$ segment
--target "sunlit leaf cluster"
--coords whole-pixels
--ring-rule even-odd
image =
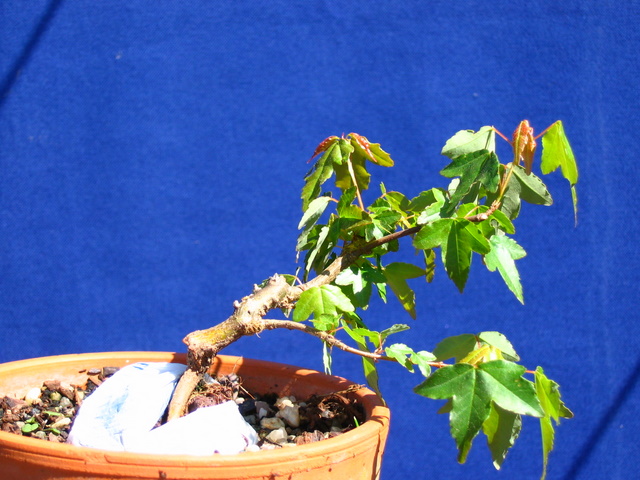
[[[419,370],[426,379],[414,391],[425,397],[448,400],[442,411],[449,413],[451,430],[459,451],[458,460],[464,462],[474,439],[481,431],[486,435],[495,467],[499,469],[506,454],[519,435],[523,416],[539,417],[543,436],[544,470],[554,439],[552,420],[572,416],[560,399],[557,383],[546,378],[540,367],[534,373],[517,364],[519,357],[504,336],[496,332],[451,337],[440,342],[432,353],[399,343],[387,344],[388,336],[408,330],[408,325],[392,325],[380,331],[369,328],[362,317],[374,294],[386,302],[391,293],[411,318],[419,318],[412,281],[432,281],[440,268],[462,293],[468,281],[472,264],[483,265],[491,272],[497,271],[519,302],[525,301],[517,263],[527,252],[515,239],[515,222],[525,204],[548,206],[554,202],[541,177],[534,173],[537,139],[542,136],[543,153],[540,168],[544,175],[559,168],[570,183],[575,211],[578,174],[575,159],[560,120],[536,137],[527,120],[520,123],[510,139],[491,126],[458,132],[445,143],[441,153],[447,160],[439,173],[445,178],[443,185],[409,196],[379,184],[379,194],[366,205],[363,198],[371,198],[371,167],[392,167],[395,162],[380,146],[357,134],[329,137],[319,145],[312,156],[313,164],[304,179],[297,251],[301,257],[300,282],[326,274],[339,261],[341,269],[330,284],[316,285],[304,290],[295,304],[292,320],[311,323],[315,329],[335,335],[341,334],[359,349],[375,355],[363,356],[364,373],[371,387],[379,393],[376,363],[381,359],[394,361],[412,372]],[[390,259],[403,243],[417,253],[414,264]],[[496,146],[496,134],[508,142],[514,155],[501,163]],[[331,348],[325,345],[325,368],[330,370]]]

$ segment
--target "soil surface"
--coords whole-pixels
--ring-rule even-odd
[[[201,407],[211,406],[231,400],[235,401],[245,419],[258,433],[260,440],[257,446],[249,447],[249,450],[279,448],[310,443],[339,435],[363,423],[365,419],[362,408],[349,394],[363,386],[355,385],[347,390],[301,400],[293,397],[279,397],[275,394],[263,394],[247,391],[242,385],[242,378],[232,374],[214,379],[210,377],[201,382],[189,401],[189,413]],[[85,385],[77,386],[54,380],[47,381],[39,388],[32,389],[24,398],[16,399],[8,397],[0,398],[0,430],[53,442],[66,442],[75,416],[83,401],[107,378],[119,369],[114,367],[86,369],[87,381]],[[166,419],[162,418],[158,423],[159,426]]]

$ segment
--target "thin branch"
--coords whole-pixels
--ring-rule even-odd
[[[265,330],[271,330],[281,328],[285,328],[291,330],[296,330],[307,333],[320,339],[331,346],[336,347],[343,351],[378,361],[378,360],[398,362],[395,358],[376,353],[366,351],[354,348],[344,343],[328,332],[317,329],[301,323],[286,320],[262,319],[262,324]],[[443,362],[427,362],[432,368],[442,368],[450,365]]]
[[[272,330],[280,328],[285,328],[291,330],[297,330],[314,336],[325,342],[329,345],[349,353],[376,360],[396,361],[395,359],[379,354],[357,349],[350,346],[337,339],[336,337],[325,331],[319,330],[308,325],[296,322],[286,320],[262,319],[261,322],[265,330]]]
[[[480,222],[488,219],[499,207],[501,202],[499,200],[495,200],[491,205],[487,211],[474,215],[466,216],[465,219],[471,222]]]
[[[417,233],[423,226],[417,226],[398,231],[377,239],[371,241],[359,248],[350,248],[352,244],[346,246],[342,254],[333,261],[323,272],[306,283],[297,287],[292,287],[300,289],[300,293],[313,287],[331,283],[337,276],[342,271],[346,269],[354,263],[358,258],[369,253],[378,247],[395,240]]]
[[[378,239],[373,240],[357,251],[359,256],[363,254],[368,253],[377,247],[398,239],[417,233],[422,227],[422,225],[417,226],[413,227],[407,229],[398,231],[385,236]]]

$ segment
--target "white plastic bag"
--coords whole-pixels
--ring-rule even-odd
[[[75,445],[101,449],[142,453],[210,455],[216,453],[237,453],[257,442],[257,435],[251,426],[245,422],[234,402],[204,408],[154,429],[156,424],[166,409],[174,389],[186,366],[173,363],[137,363],[125,367],[109,378],[90,396],[83,403],[76,417],[69,436],[69,441]]]

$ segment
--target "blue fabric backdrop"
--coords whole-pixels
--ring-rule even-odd
[[[212,325],[230,314],[232,301],[247,294],[253,284],[276,272],[293,272],[301,179],[314,146],[326,136],[354,131],[380,143],[396,159],[397,168],[376,172],[389,188],[416,194],[425,187],[446,184],[436,174],[445,163],[439,152],[445,140],[458,130],[491,124],[508,133],[525,117],[540,129],[562,118],[580,164],[580,219],[574,229],[568,183],[557,174],[548,179],[557,204],[551,209],[526,208],[516,238],[530,253],[520,264],[527,305],[521,306],[494,275],[479,267],[462,297],[439,270],[434,285],[418,285],[418,319],[400,340],[431,349],[442,336],[486,330],[501,330],[513,341],[527,366],[540,365],[563,385],[563,395],[577,417],[560,426],[548,478],[577,479],[629,479],[639,455],[637,381],[640,370],[638,313],[637,200],[640,167],[637,158],[640,2],[636,1],[382,2],[362,1],[179,2],[34,0],[2,0],[0,10],[0,362],[61,353],[113,350],[184,350],[181,339],[188,331]],[[480,436],[466,466],[457,466],[445,416],[435,416],[438,405],[409,393],[420,377],[385,367],[382,388],[393,411],[393,424],[382,479],[537,478],[541,469],[538,426],[530,421],[500,474],[495,472]],[[272,333],[231,346],[228,352],[321,369],[320,345],[298,333]],[[411,321],[392,303],[366,313],[372,325]],[[335,372],[362,381],[358,359],[337,355]]]

